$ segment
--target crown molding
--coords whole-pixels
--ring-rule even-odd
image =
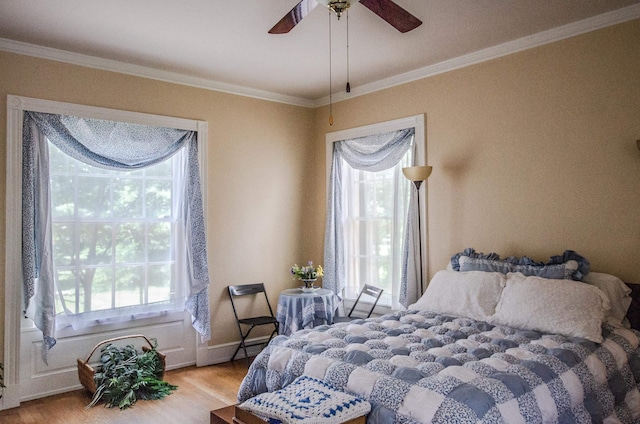
[[[7,39],[0,38],[0,51],[3,51],[92,68],[109,71],[183,85],[231,94],[305,107],[311,108],[316,106],[312,100],[229,84],[219,82],[209,79],[190,76],[179,73],[107,59],[60,50]]]
[[[332,94],[332,100],[334,104],[338,102],[429,77],[494,59],[579,35],[636,19],[640,18],[640,3],[545,31],[501,44],[408,72],[357,87],[352,86],[350,93],[342,92]],[[317,107],[329,104],[329,95],[316,100],[315,105]]]
[[[610,12],[508,42],[408,72],[357,87],[353,87],[350,93],[341,92],[331,95],[334,103],[436,75],[494,59],[599,29],[640,18],[640,3]],[[4,51],[87,67],[215,91],[310,108],[320,107],[329,104],[329,95],[313,100],[218,82],[213,80],[107,59],[0,38],[0,51]]]

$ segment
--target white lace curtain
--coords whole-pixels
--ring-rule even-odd
[[[346,286],[344,232],[342,218],[343,210],[342,197],[343,189],[342,185],[341,164],[343,160],[355,169],[371,171],[381,171],[395,166],[411,147],[415,148],[414,142],[415,127],[395,131],[334,142],[327,211],[324,252],[324,269],[323,286],[339,294]],[[404,307],[418,300],[420,289],[416,271],[419,262],[417,244],[418,239],[417,228],[412,219],[416,201],[412,190],[403,251],[403,259],[399,301]]]
[[[23,232],[23,278],[25,307],[37,328],[43,332],[43,350],[45,357],[48,350],[55,345],[55,312],[51,209],[49,179],[49,160],[47,139],[67,155],[93,166],[109,169],[131,170],[146,167],[166,160],[182,148],[186,148],[187,162],[185,176],[183,209],[180,213],[186,241],[188,279],[185,283],[186,295],[185,309],[191,313],[194,327],[204,342],[210,338],[209,298],[208,294],[209,278],[206,251],[203,210],[197,156],[197,133],[192,131],[26,111],[24,116],[23,133]]]

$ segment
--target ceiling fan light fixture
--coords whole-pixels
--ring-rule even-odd
[[[315,0],[320,4],[326,7],[335,13],[339,19],[344,11],[350,7],[352,3],[353,4],[357,3],[360,0]]]

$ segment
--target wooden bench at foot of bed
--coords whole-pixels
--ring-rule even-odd
[[[232,405],[225,407],[210,411],[210,424],[265,424],[265,422],[251,413],[242,409],[237,407],[237,405]],[[365,415],[345,422],[344,424],[365,424]]]

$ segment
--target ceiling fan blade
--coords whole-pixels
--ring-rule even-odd
[[[420,20],[392,1],[393,0],[360,0],[360,3],[372,11],[399,31],[403,33],[413,30],[422,24]]]
[[[271,34],[281,34],[288,33],[294,27],[312,10],[319,4],[314,0],[302,0],[272,28],[268,32]]]

